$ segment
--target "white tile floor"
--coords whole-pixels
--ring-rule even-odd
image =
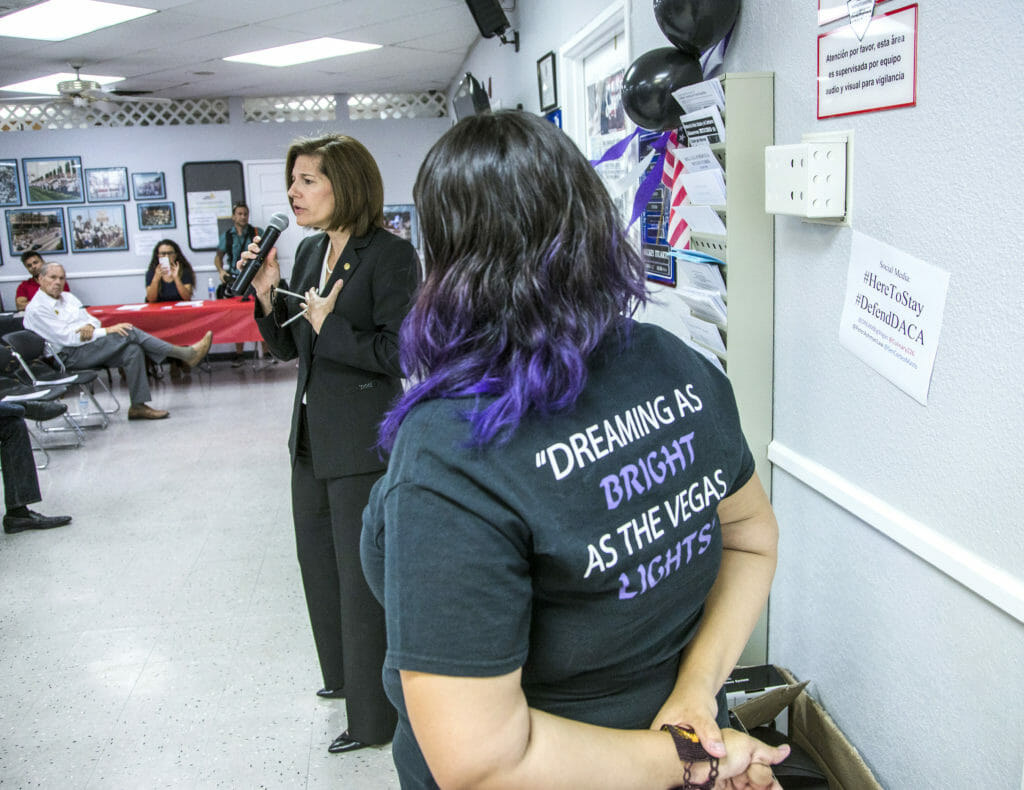
[[[51,467],[39,472],[43,501],[34,508],[48,515],[70,513],[75,519],[67,528],[0,536],[0,788],[123,790],[161,788],[332,788],[382,790],[398,787],[388,746],[340,756],[327,754],[326,745],[345,728],[344,701],[316,698],[321,681],[295,559],[288,490],[287,428],[295,378],[294,364],[235,369],[225,361],[213,361],[211,376],[197,372],[179,384],[168,377],[154,384],[151,405],[171,411],[168,421],[127,423],[124,406],[107,430],[90,430],[83,448],[51,451]],[[128,392],[121,386],[114,391],[125,405]]]

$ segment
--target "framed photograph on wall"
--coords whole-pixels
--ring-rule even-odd
[[[18,169],[16,159],[0,159],[0,206],[17,206],[21,204],[21,196]]]
[[[132,174],[132,189],[135,200],[150,200],[166,198],[164,172],[141,172]]]
[[[555,53],[551,51],[537,60],[537,73],[540,108],[541,112],[546,112],[558,106],[555,59]]]
[[[85,252],[128,250],[125,207],[119,203],[100,206],[86,206],[67,209],[70,229],[71,250],[76,253]]]
[[[6,224],[9,248],[13,256],[30,251],[37,251],[50,254],[67,252],[64,229],[64,209],[58,208],[20,209],[9,209],[5,211]]]
[[[137,203],[139,230],[168,229],[176,227],[174,202]]]
[[[26,204],[37,205],[59,203],[81,203],[85,201],[82,173],[81,159],[77,156],[25,158],[22,161],[24,177]]]
[[[410,242],[414,247],[418,247],[418,225],[416,212],[414,204],[391,204],[383,206],[385,229],[397,236]]]
[[[131,190],[136,200],[162,200],[167,197],[167,189],[164,183],[164,173],[131,173]]]
[[[85,182],[87,201],[92,202],[128,201],[129,197],[128,182],[128,172],[126,167],[111,167],[107,168],[85,168]]]

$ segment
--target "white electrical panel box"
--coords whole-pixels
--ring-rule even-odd
[[[806,141],[799,144],[766,147],[765,152],[765,209],[767,213],[791,215],[814,219],[823,218],[842,219],[846,214],[847,168],[847,143],[841,142]]]

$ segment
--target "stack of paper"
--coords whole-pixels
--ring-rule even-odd
[[[685,172],[680,176],[684,188],[691,203],[697,205],[711,205],[724,206],[726,202],[726,187],[722,171],[718,170],[706,170],[694,173]]]
[[[717,107],[713,106],[682,115],[680,121],[687,140],[688,145],[694,145],[698,143],[705,142],[713,144],[725,142],[725,127],[719,111]]]
[[[708,291],[717,294],[722,297],[723,301],[727,301],[727,289],[720,267],[724,265],[722,261],[709,255],[693,250],[680,251],[676,250],[673,254],[675,259],[677,272],[682,275],[693,289]]]
[[[726,347],[721,333],[718,327],[714,324],[691,315],[683,318],[692,340],[722,358],[726,358]]]
[[[727,324],[727,309],[724,301],[720,295],[714,292],[685,287],[677,288],[677,293],[687,304],[692,314],[704,320],[724,328]]]
[[[685,86],[674,91],[672,95],[685,111],[680,120],[688,145],[694,145],[701,142],[714,143],[725,143],[725,128],[723,120],[723,114],[725,110],[725,98],[721,82],[717,79],[711,79],[697,84]]]
[[[719,357],[692,339],[688,340],[684,338],[684,342],[693,349],[707,359],[722,372],[725,373],[725,369]]]
[[[675,149],[675,155],[682,162],[687,173],[695,173],[710,170],[722,171],[721,163],[715,155],[710,146],[705,142],[688,147],[682,146]]]
[[[42,390],[35,390],[31,392],[19,394],[10,394],[3,396],[1,400],[5,402],[12,402],[36,400],[43,398],[50,393],[51,389],[44,389]]]
[[[725,96],[720,79],[711,79],[683,87],[673,91],[673,96],[686,113],[714,106],[724,113],[725,109]]]
[[[699,233],[725,236],[726,232],[726,227],[714,209],[706,205],[679,205],[677,210],[694,233]]]

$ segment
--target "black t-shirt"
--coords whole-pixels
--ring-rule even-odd
[[[628,348],[610,339],[592,357],[586,389],[570,413],[551,417],[529,414],[508,443],[470,449],[468,421],[460,415],[473,404],[465,399],[428,401],[413,408],[401,426],[387,473],[375,487],[364,515],[363,564],[370,586],[386,608],[388,635],[385,684],[407,728],[397,671],[402,669],[454,676],[497,676],[523,667],[523,686],[530,706],[580,721],[620,728],[647,728],[673,687],[681,651],[692,636],[720,564],[722,543],[715,506],[752,478],[755,464],[740,429],[734,397],[727,379],[707,361],[669,333],[653,325],[633,324]]]

